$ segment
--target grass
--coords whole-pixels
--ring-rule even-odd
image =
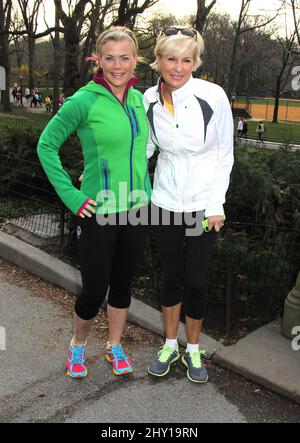
[[[3,126],[22,128],[33,126],[40,129],[44,128],[51,118],[50,114],[42,113],[34,113],[28,112],[26,108],[25,109],[13,107],[13,112],[6,117],[0,116],[0,131]],[[300,123],[287,123],[289,122],[274,124],[269,121],[265,121],[265,128],[266,129],[265,136],[267,138],[272,138],[280,140],[284,142],[300,142]],[[248,134],[251,136],[256,137],[256,130],[257,122],[249,120],[248,123]],[[0,105],[0,113],[3,112],[3,105]],[[237,119],[235,119],[235,132],[237,127]]]
[[[275,124],[269,121],[263,121],[265,126],[265,138],[269,138],[276,139],[280,140],[284,142],[300,142],[300,123],[279,123]],[[258,122],[249,120],[248,123],[248,135],[255,137],[257,136],[256,129]],[[236,131],[238,119],[235,119],[235,131]]]
[[[258,100],[260,99],[250,99],[249,102],[250,104],[261,105],[265,105],[269,104],[271,107],[271,105],[275,105],[275,101],[274,99],[270,99],[262,100],[264,99]],[[281,106],[297,107],[300,107],[300,99],[299,101],[295,101],[287,99],[280,99],[280,102]],[[243,99],[237,99],[235,103],[241,105],[241,104],[245,105],[246,103],[247,102]]]
[[[3,105],[0,104],[0,113],[2,113],[0,117],[0,128],[5,126],[12,127],[22,128],[29,127],[33,126],[38,128],[43,129],[51,119],[51,116],[45,112],[43,113],[38,113],[30,112],[25,108],[21,108],[13,106],[12,109],[13,111],[11,113],[7,113],[7,115],[3,115],[3,109]]]

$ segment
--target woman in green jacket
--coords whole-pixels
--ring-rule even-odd
[[[38,155],[48,177],[61,199],[72,212],[78,216],[77,237],[83,287],[75,306],[74,335],[71,341],[67,362],[67,374],[73,378],[82,378],[87,375],[86,358],[86,339],[93,320],[97,315],[109,288],[108,301],[109,339],[106,351],[106,359],[112,363],[114,375],[122,375],[132,372],[132,362],[125,356],[121,343],[121,338],[126,321],[130,302],[130,291],[131,281],[137,265],[142,258],[147,231],[145,226],[128,223],[128,219],[140,209],[148,206],[151,195],[151,189],[147,165],[146,148],[149,131],[141,94],[132,87],[138,80],[133,76],[138,58],[138,44],[134,35],[129,29],[118,27],[106,31],[99,37],[96,47],[97,72],[93,80],[67,100],[61,109],[48,125],[42,134],[38,146]],[[61,164],[58,152],[62,144],[76,130],[81,142],[84,161],[84,170],[81,189],[76,189]]]

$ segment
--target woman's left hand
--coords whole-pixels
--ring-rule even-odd
[[[224,219],[225,221],[224,215],[220,216],[212,216],[208,217],[208,228],[210,233],[214,226],[214,228],[216,232],[220,232],[224,224]]]

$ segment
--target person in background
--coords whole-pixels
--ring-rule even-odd
[[[27,87],[25,90],[25,95],[27,102],[27,104],[29,104],[29,100],[31,96],[30,91],[31,90]]]
[[[16,85],[15,84],[12,90],[12,93],[11,94],[13,98],[13,99],[14,104],[17,100],[16,98],[18,90],[18,89]]]
[[[237,129],[237,132],[238,138],[241,138],[243,133],[243,119],[240,117],[239,117]]]
[[[46,112],[47,112],[51,113],[52,105],[52,100],[50,96],[46,96],[45,100]]]
[[[24,107],[23,103],[23,99],[22,88],[19,88],[17,91],[16,96],[16,100],[19,107]]]
[[[245,138],[247,138],[248,134],[248,124],[247,120],[243,118],[242,121],[243,119],[243,125],[242,136]]]
[[[261,121],[260,121],[256,128],[256,132],[258,136],[258,140],[261,142],[263,142],[263,140],[265,129],[264,123]]]
[[[207,371],[202,362],[204,351],[200,349],[199,341],[207,305],[207,293],[206,284],[209,265],[218,233],[221,229],[225,219],[223,206],[233,163],[233,143],[234,131],[231,107],[225,92],[220,86],[200,79],[193,78],[192,74],[201,64],[200,57],[204,48],[204,43],[200,34],[194,29],[171,26],[161,32],[155,50],[156,59],[152,67],[162,74],[157,85],[147,90],[144,95],[144,103],[151,128],[151,135],[148,146],[148,158],[152,156],[157,147],[159,152],[155,173],[152,198],[153,210],[158,211],[159,222],[156,228],[157,244],[162,270],[161,299],[166,339],[164,345],[153,358],[148,369],[149,374],[159,377],[165,376],[169,371],[171,365],[180,358],[177,336],[182,305],[184,304],[187,345],[181,360],[187,371],[187,376],[190,381],[197,383],[205,383],[208,379]],[[203,232],[203,223],[207,225],[208,232]],[[182,296],[181,289],[183,278],[185,288]]]

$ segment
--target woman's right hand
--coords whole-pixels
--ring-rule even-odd
[[[80,213],[79,216],[84,219],[86,217],[87,217],[91,218],[93,214],[96,214],[96,210],[93,208],[97,206],[97,203],[94,201],[90,199],[89,199],[86,204],[84,208]]]

